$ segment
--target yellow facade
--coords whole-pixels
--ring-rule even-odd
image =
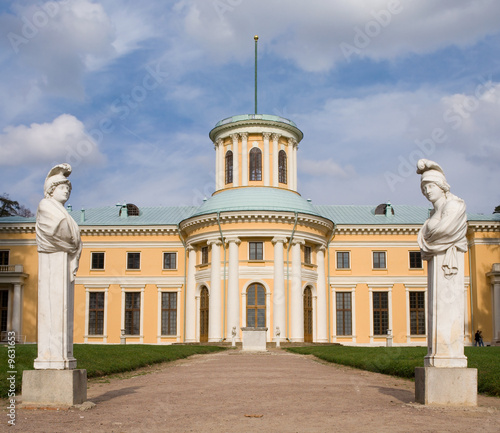
[[[419,267],[417,235],[428,210],[388,205],[386,214],[376,214],[374,206],[345,207],[315,206],[300,197],[296,189],[297,145],[303,135],[292,122],[276,117],[239,116],[219,123],[210,134],[216,148],[216,193],[198,209],[164,208],[159,216],[150,208],[139,208],[139,216],[123,215],[113,206],[105,210],[86,210],[85,218],[72,211],[81,229],[83,248],[75,284],[74,339],[75,343],[121,343],[164,344],[204,341],[231,341],[235,330],[235,341],[241,341],[241,327],[263,325],[267,328],[267,340],[331,342],[354,345],[426,345],[427,268],[425,261]],[[465,343],[473,343],[474,330],[481,329],[487,345],[500,342],[500,286],[497,282],[500,276],[494,265],[500,263],[500,219],[470,216],[468,233],[469,251],[465,256]],[[27,342],[36,342],[38,261],[34,219],[7,218],[0,220],[0,250],[9,261],[0,265],[0,288],[7,303],[2,311],[5,330],[15,329]],[[249,152],[258,148],[261,165],[256,167]],[[233,152],[232,171],[227,169],[227,151]],[[281,163],[277,156],[283,150]],[[105,219],[99,212],[107,212]]]

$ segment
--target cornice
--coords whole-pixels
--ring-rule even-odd
[[[10,224],[12,223],[5,224],[7,223],[0,224],[0,233],[35,233],[35,223],[34,222],[32,223],[16,224],[18,223]]]
[[[178,235],[178,230],[176,225],[171,225],[169,226],[80,226],[80,232],[81,236],[114,236],[129,235],[135,236],[144,235],[148,236],[173,235]]]
[[[422,225],[338,225],[337,224],[335,234],[347,235],[345,234],[354,235],[401,235],[399,234],[408,235],[417,235]]]
[[[468,232],[472,231],[473,232],[500,232],[500,221],[484,221],[479,222],[475,221],[468,221]]]

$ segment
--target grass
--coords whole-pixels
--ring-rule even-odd
[[[74,354],[78,364],[77,368],[86,369],[89,378],[105,376],[111,374],[132,371],[136,369],[158,363],[171,361],[184,358],[194,354],[204,354],[219,351],[224,349],[216,346],[176,345],[169,346],[149,345],[108,345],[74,344]],[[37,355],[37,345],[15,345],[16,395],[21,393],[22,371],[33,369],[33,362]],[[8,375],[9,368],[7,346],[0,346],[0,398],[7,398],[9,389]]]
[[[424,367],[423,357],[427,354],[427,347],[360,347],[338,346],[310,346],[308,347],[294,347],[286,349],[291,352],[302,354],[311,354],[323,360],[356,368],[400,377],[414,379],[414,367]],[[465,347],[465,354],[468,359],[468,367],[478,368],[478,392],[487,395],[500,397],[500,347]]]

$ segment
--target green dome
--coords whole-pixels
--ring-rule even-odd
[[[304,199],[298,194],[292,191],[277,188],[267,187],[243,187],[232,189],[224,190],[215,194],[202,205],[192,216],[196,216],[228,211],[272,211],[295,212],[321,216],[316,210],[311,203]]]

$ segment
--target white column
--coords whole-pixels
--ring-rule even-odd
[[[493,332],[491,343],[493,345],[500,345],[500,263],[494,263],[492,267],[492,271],[487,274],[491,281],[492,295],[493,328],[492,332]],[[474,328],[471,332],[475,333]]]
[[[321,343],[328,342],[327,319],[326,273],[325,272],[325,246],[321,245],[317,250],[317,273],[318,277],[317,282],[317,296],[318,300],[317,305],[317,342]]]
[[[297,156],[298,144],[296,140],[293,140],[292,143],[293,164],[293,170],[292,174],[293,184],[293,191],[297,191],[298,187],[297,170]]]
[[[290,189],[295,191],[296,190],[296,186],[295,182],[296,180],[295,169],[295,160],[296,154],[294,150],[295,148],[294,144],[295,140],[293,138],[289,138],[288,141],[288,153],[289,165],[288,169],[289,169],[287,174],[288,176],[288,180]]]
[[[292,270],[291,275],[292,279],[291,283],[290,306],[290,338],[292,342],[302,342],[304,338],[304,333],[303,300],[302,287],[301,264],[301,246],[305,242],[301,240],[293,240],[292,245]]]
[[[269,141],[271,134],[272,133],[265,132],[263,133],[264,149],[264,159],[263,163],[264,177],[263,175],[264,186],[270,186],[270,156]]]
[[[279,157],[278,159],[279,149],[278,142],[281,135],[273,132],[272,136],[273,142],[273,148],[272,155],[273,159],[272,170],[272,181],[273,179],[272,186],[274,187],[278,187],[279,185],[279,176],[278,178],[279,172]]]
[[[236,327],[237,334],[236,341],[239,341],[240,320],[239,287],[239,249],[238,247],[241,242],[239,238],[236,237],[226,238],[229,245],[228,276],[227,308],[227,323],[226,338],[231,341],[233,327]]]
[[[218,176],[219,170],[219,149],[218,142],[214,142],[215,156],[215,189],[216,191],[220,189],[219,178],[219,174]]]
[[[216,342],[220,341],[222,337],[221,328],[221,271],[220,248],[221,244],[220,240],[212,240],[207,243],[211,246],[211,283],[209,301],[209,333],[208,342]]]
[[[216,175],[216,179],[218,179],[218,183],[219,187],[218,189],[220,189],[224,188],[225,182],[225,176],[224,178],[225,170],[225,159],[223,141],[221,138],[216,141],[216,145],[218,149],[218,155],[215,156],[218,158],[218,166]]]
[[[285,292],[284,269],[284,244],[287,240],[286,237],[275,237],[271,240],[274,245],[274,272],[273,305],[273,315],[274,319],[273,328],[271,335],[275,335],[276,327],[279,327],[280,331],[280,339],[285,336],[286,328],[286,301]]]
[[[239,185],[239,150],[238,141],[239,135],[237,134],[231,134],[231,136],[233,144],[233,187],[238,187]]]
[[[241,181],[242,186],[247,186],[248,184],[248,151],[247,147],[248,133],[240,133],[242,144],[242,148],[241,152],[242,156],[241,168],[242,178],[242,183]]]
[[[188,246],[187,249],[188,254],[187,273],[187,277],[185,291],[186,300],[185,323],[185,334],[184,338],[187,343],[196,341],[196,302],[195,295],[196,283],[195,279],[196,265],[196,251],[192,246]]]
[[[17,283],[14,283],[13,309],[12,330],[16,332],[16,337],[19,338],[21,331],[22,306],[21,301],[21,284]]]

